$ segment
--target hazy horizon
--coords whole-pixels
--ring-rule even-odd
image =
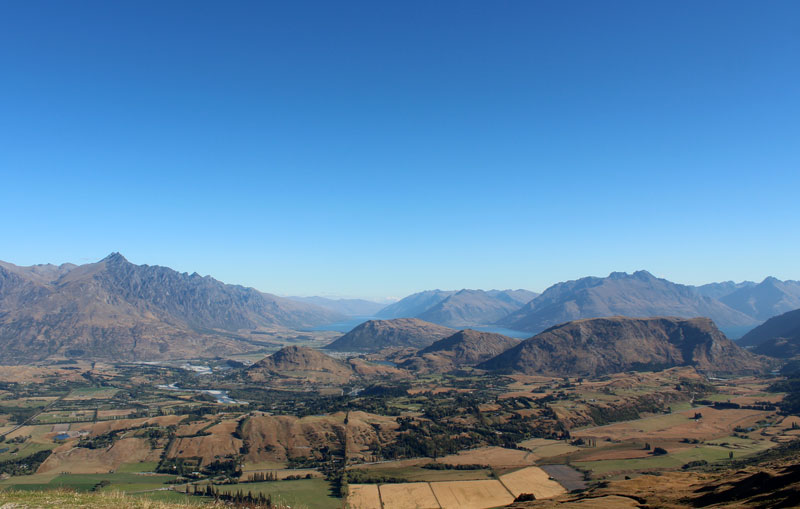
[[[643,269],[671,281],[694,285],[727,280],[798,279],[800,206],[794,191],[800,187],[800,76],[797,2],[612,3],[506,2],[321,2],[220,4],[215,2],[58,3],[33,0],[4,3],[0,10],[0,169],[1,259],[22,265],[51,262],[88,263],[117,250],[137,264],[160,265],[282,295],[337,295],[371,299],[404,296],[424,289],[521,288],[540,292],[555,282]]]

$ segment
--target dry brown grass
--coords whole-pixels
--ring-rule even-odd
[[[160,450],[152,450],[147,440],[138,438],[126,438],[116,441],[109,449],[90,449],[73,447],[73,444],[65,444],[56,448],[53,453],[40,466],[37,473],[56,472],[65,472],[86,474],[95,473],[105,473],[117,469],[124,463],[151,461],[159,461]]]
[[[224,421],[208,429],[210,435],[191,437],[176,438],[167,452],[167,458],[186,457],[202,457],[202,465],[206,465],[218,459],[237,455],[243,444],[242,440],[232,436],[232,432],[236,429],[236,421]]]

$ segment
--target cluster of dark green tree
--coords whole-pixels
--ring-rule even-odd
[[[34,474],[39,467],[51,454],[51,450],[43,450],[28,456],[19,458],[14,458],[0,462],[0,474],[7,474],[13,476]]]
[[[786,393],[784,398],[778,405],[782,414],[787,415],[800,415],[800,371],[785,380],[776,383],[770,386],[768,390],[771,392],[782,392]]]
[[[259,508],[282,509],[288,507],[283,504],[273,501],[272,497],[263,493],[253,494],[251,490],[245,493],[240,489],[235,492],[227,491],[222,491],[217,487],[208,483],[204,488],[193,485],[193,492],[187,485],[186,493],[197,496],[211,497],[218,501],[227,503],[236,507],[245,508]]]

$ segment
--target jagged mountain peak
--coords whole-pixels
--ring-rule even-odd
[[[79,266],[67,272],[51,283],[42,284],[32,277],[21,277],[0,286],[0,361],[24,362],[56,356],[106,358],[121,360],[157,360],[176,357],[217,355],[221,347],[232,352],[246,351],[255,347],[247,341],[251,330],[312,327],[341,320],[342,316],[310,304],[296,302],[240,286],[224,284],[210,277],[193,277],[162,266],[134,265],[118,253],[113,253],[98,262]]]

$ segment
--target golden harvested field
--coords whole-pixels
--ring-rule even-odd
[[[502,506],[512,503],[515,497],[504,486],[499,480],[485,480],[483,481],[459,481],[431,483],[431,487],[442,509],[483,509]]]
[[[507,489],[516,497],[523,493],[531,493],[535,495],[536,499],[551,498],[567,492],[559,483],[551,479],[548,474],[538,467],[528,467],[508,474],[500,476],[500,480]]]
[[[546,439],[542,438],[536,438],[521,442],[517,445],[531,450],[536,459],[547,458],[567,454],[581,450],[579,447],[570,445],[567,441]]]
[[[523,450],[508,449],[496,447],[484,447],[476,449],[468,450],[440,458],[438,462],[443,464],[464,465],[471,464],[488,465],[496,467],[522,466],[533,465],[536,459],[536,456],[527,451]]]
[[[351,484],[349,487],[349,492],[347,500],[347,506],[351,509],[381,509],[381,503],[378,485],[374,484]]]
[[[419,482],[415,483],[385,484],[380,486],[380,494],[384,509],[438,509],[440,506],[431,488],[431,484],[424,482]]]

